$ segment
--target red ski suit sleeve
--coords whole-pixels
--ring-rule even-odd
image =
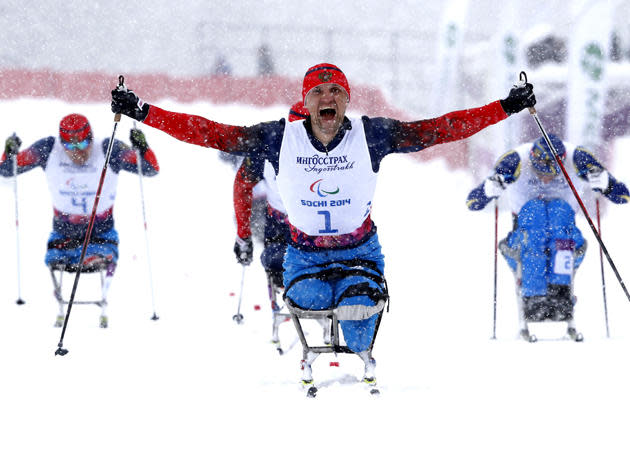
[[[205,147],[212,148],[228,152],[241,150],[245,148],[246,128],[241,126],[227,125],[209,120],[200,116],[167,111],[151,104],[148,116],[143,123],[163,131],[177,139],[185,142]]]
[[[501,105],[499,100],[484,106],[451,112],[440,117],[410,122],[401,122],[399,131],[394,133],[396,147],[403,150],[420,146],[426,148],[435,145],[467,138],[489,126],[497,123],[508,117]]]
[[[251,218],[253,194],[253,188],[261,179],[255,176],[249,169],[249,165],[250,160],[246,157],[237,171],[234,182],[233,189],[233,201],[237,227],[237,234],[242,240],[251,236]]]

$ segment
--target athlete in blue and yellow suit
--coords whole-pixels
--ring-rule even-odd
[[[565,307],[557,314],[538,315],[538,318],[566,319],[572,317],[572,281],[574,273],[582,261],[586,248],[586,243],[575,221],[577,201],[544,138],[540,138],[533,143],[524,144],[506,153],[497,161],[492,174],[470,192],[467,201],[469,210],[481,210],[493,199],[500,197],[505,193],[509,199],[509,206],[514,216],[514,228],[501,243],[501,251],[514,272],[521,264],[521,292],[526,312],[538,311],[536,302],[549,296],[565,296]],[[628,202],[630,196],[626,185],[614,178],[591,152],[582,147],[576,147],[562,141],[554,135],[549,135],[552,143],[578,193],[584,198],[598,192],[614,203],[621,204]]]

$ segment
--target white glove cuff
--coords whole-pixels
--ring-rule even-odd
[[[610,182],[610,178],[609,174],[606,170],[602,170],[602,171],[598,173],[588,174],[588,179],[589,183],[593,189],[598,189],[604,192],[608,187]]]

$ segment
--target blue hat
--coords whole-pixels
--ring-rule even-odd
[[[535,170],[542,174],[550,176],[559,175],[561,171],[559,166],[554,157],[554,156],[543,136],[534,142],[530,154],[530,159]],[[563,142],[556,136],[550,133],[548,136],[560,160],[565,160],[566,152]]]

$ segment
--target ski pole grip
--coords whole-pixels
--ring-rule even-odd
[[[524,87],[526,83],[527,85],[527,76],[525,72],[526,71],[521,71],[519,75],[519,85]],[[533,107],[529,107],[528,110],[531,115],[536,115],[536,109]]]
[[[120,89],[124,89],[124,77],[123,75],[119,75],[118,82],[118,88]],[[121,119],[121,113],[116,113],[114,117],[114,122],[118,123]]]

